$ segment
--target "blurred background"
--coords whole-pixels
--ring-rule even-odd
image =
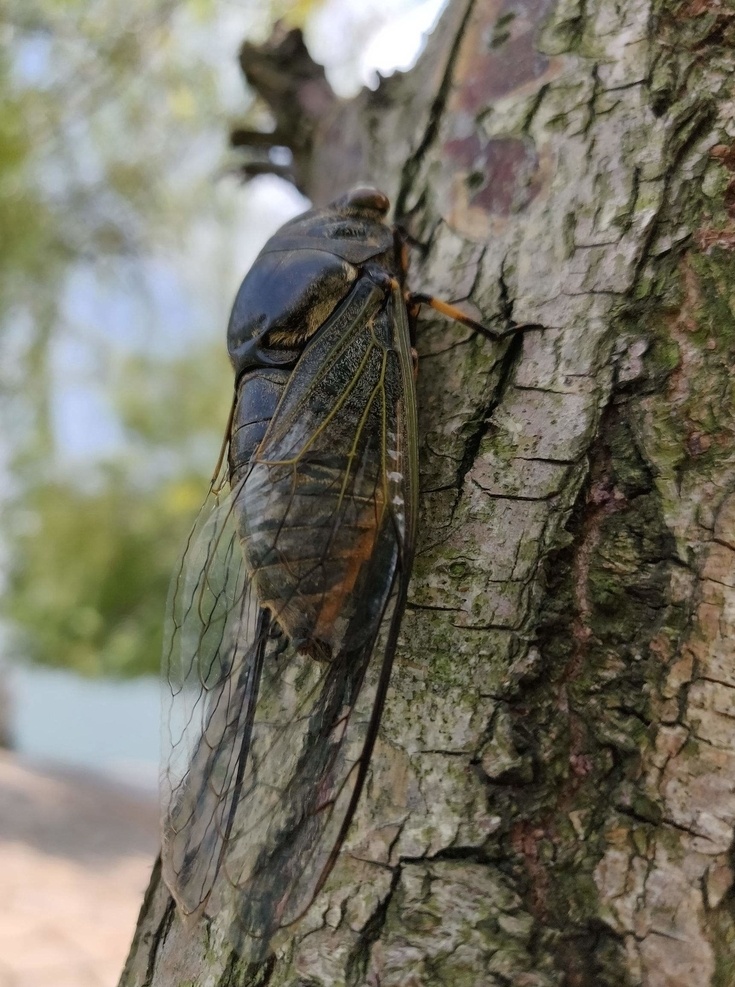
[[[4,0],[0,17],[0,489],[0,747],[0,872],[8,883],[0,903],[0,987],[112,985],[116,983],[157,845],[158,673],[163,613],[170,573],[208,485],[222,438],[233,388],[223,337],[236,287],[263,243],[282,222],[309,205],[285,182],[265,176],[243,186],[227,138],[234,126],[269,128],[268,116],[243,86],[236,53],[243,40],[266,40],[276,19],[303,28],[312,57],[326,66],[331,85],[346,98],[394,69],[411,67],[444,0],[126,0]]]

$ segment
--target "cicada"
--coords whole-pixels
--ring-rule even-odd
[[[163,667],[169,694],[163,790],[163,875],[183,917],[223,920],[236,950],[254,960],[266,957],[276,932],[300,919],[324,884],[338,856],[363,789],[387,691],[415,550],[418,496],[418,470],[414,327],[418,305],[427,303],[489,335],[497,336],[449,305],[406,290],[406,236],[385,221],[390,202],[382,192],[365,187],[288,222],[265,245],[239,289],[228,326],[228,347],[236,377],[235,398],[221,463],[171,586]]]

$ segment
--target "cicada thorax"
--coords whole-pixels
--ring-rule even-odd
[[[386,532],[386,512],[390,495],[386,478],[397,466],[396,411],[401,389],[399,359],[393,347],[397,280],[402,278],[393,230],[382,222],[383,203],[368,199],[366,206],[352,201],[305,217],[283,228],[264,250],[241,289],[230,326],[230,350],[240,377],[230,445],[230,472],[236,518],[246,565],[259,601],[294,645],[304,652],[328,660],[339,648],[358,647],[384,603],[391,586],[376,588],[373,573],[395,571],[396,532]],[[247,325],[238,324],[238,310],[247,313]],[[271,287],[280,294],[260,295]]]

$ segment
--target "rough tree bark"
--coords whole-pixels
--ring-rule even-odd
[[[735,354],[735,8],[725,0],[453,0],[416,69],[346,103],[337,100],[294,36],[243,54],[248,77],[275,109],[281,140],[295,149],[294,179],[318,203],[366,179],[390,194],[398,217],[427,249],[415,252],[412,284],[461,301],[487,323],[534,322],[546,327],[497,347],[445,322],[423,325],[420,341],[421,509],[419,554],[381,736],[356,827],[330,881],[277,962],[254,979],[220,944],[185,934],[156,873],[121,985],[348,985],[442,987],[731,987],[735,982],[735,896],[733,889],[735,799],[735,422],[732,367]]]

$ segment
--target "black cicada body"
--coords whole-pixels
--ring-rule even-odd
[[[416,405],[410,321],[418,304],[434,300],[405,292],[405,250],[399,233],[384,222],[389,200],[374,189],[361,189],[285,224],[265,246],[239,289],[227,335],[236,377],[236,394],[224,466],[191,535],[170,595],[164,670],[171,694],[166,743],[170,754],[163,773],[164,815],[163,874],[183,916],[207,915],[223,922],[238,951],[255,960],[266,955],[275,932],[302,916],[326,880],[345,837],[363,787],[385,697],[414,555],[418,489]],[[436,302],[437,309],[475,325],[453,309]]]

